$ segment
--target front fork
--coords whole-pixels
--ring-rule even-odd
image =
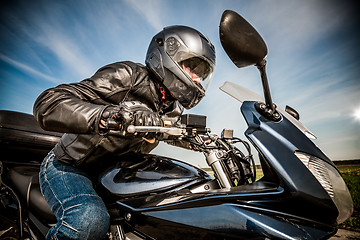
[[[234,186],[227,168],[223,160],[225,154],[223,150],[216,149],[212,149],[205,152],[204,153],[205,156],[208,164],[212,169],[214,171],[217,181],[218,179],[219,185],[223,188],[230,188]]]

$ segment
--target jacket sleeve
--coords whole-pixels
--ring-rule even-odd
[[[111,99],[115,92],[125,95],[127,91],[131,88],[131,68],[125,64],[115,63],[106,66],[100,69],[90,78],[77,83],[63,84],[45,91],[38,97],[34,104],[33,113],[36,119],[42,128],[46,130],[61,132],[82,133],[93,133],[98,131],[98,127],[101,115],[104,109],[110,104],[118,104],[118,99]]]

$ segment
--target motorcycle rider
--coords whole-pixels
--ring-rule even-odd
[[[163,126],[165,118],[175,124],[178,120],[184,108],[191,109],[203,98],[215,66],[215,52],[214,47],[206,37],[195,29],[184,26],[171,26],[165,28],[153,37],[150,43],[145,60],[146,66],[128,61],[112,63],[101,68],[91,77],[77,83],[63,84],[45,91],[38,97],[34,105],[34,115],[43,129],[65,133],[59,142],[44,160],[41,166],[40,177],[41,190],[58,221],[48,232],[46,239],[100,239],[104,237],[109,227],[110,218],[103,201],[97,194],[92,186],[91,177],[105,160],[105,155],[110,153],[118,155],[130,152],[148,153],[157,146],[158,142],[153,135],[116,135],[109,134],[112,127],[117,126],[122,134],[129,125]]]

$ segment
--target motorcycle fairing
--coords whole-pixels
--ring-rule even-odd
[[[170,193],[157,195],[148,197],[142,201],[143,205],[136,204],[131,198],[126,201],[117,201],[117,207],[120,216],[125,216],[126,222],[130,227],[143,234],[151,236],[157,239],[259,239],[265,236],[271,239],[320,239],[329,236],[334,232],[334,228],[319,223],[313,222],[291,215],[258,207],[254,207],[252,203],[256,198],[267,199],[274,199],[281,198],[284,194],[283,190],[275,188],[269,184],[266,191],[251,192],[251,191],[243,193],[235,190],[218,192],[217,191],[206,194],[193,194],[183,191],[177,193],[178,201],[163,205],[157,205],[163,199],[173,199],[177,196]]]
[[[289,198],[297,199],[297,208],[285,210],[298,216],[308,217],[332,226],[336,226],[336,220],[338,213],[337,209],[334,204],[329,195],[317,180],[305,166],[296,156],[294,153],[298,151],[304,152],[315,156],[333,166],[335,166],[320,149],[294,125],[284,116],[279,122],[269,121],[258,113],[255,108],[255,102],[243,102],[241,110],[249,126],[245,134],[263,157],[261,159],[271,166],[272,172],[278,179],[280,185],[290,194]],[[313,211],[301,211],[308,208],[307,203],[312,203],[308,205],[313,206]]]
[[[123,216],[128,216],[126,223],[137,231],[147,235],[154,236],[159,239],[254,239],[265,236],[271,239],[299,239],[308,236],[304,239],[320,239],[332,235],[336,229],[312,218],[308,218],[286,212],[286,209],[293,208],[302,202],[292,197],[274,182],[258,181],[248,185],[239,186],[229,189],[222,189],[193,194],[188,188],[175,192],[161,193],[140,198],[136,197],[117,200],[118,215]]]

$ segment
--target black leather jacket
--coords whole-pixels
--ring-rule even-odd
[[[142,65],[131,62],[117,62],[103,67],[96,72],[93,76],[78,83],[64,84],[44,91],[37,99],[34,105],[34,115],[42,128],[46,130],[61,132],[65,133],[58,144],[53,149],[58,160],[68,163],[74,166],[88,166],[94,163],[104,155],[110,152],[114,154],[122,154],[130,152],[148,153],[157,146],[158,142],[151,144],[138,137],[132,136],[121,137],[98,134],[99,121],[103,111],[110,104],[116,105],[125,101],[140,101],[161,115],[166,115],[167,118],[172,118],[174,122],[178,120],[183,111],[183,107],[171,97],[166,97],[164,100],[157,84],[152,78],[147,69]]]

